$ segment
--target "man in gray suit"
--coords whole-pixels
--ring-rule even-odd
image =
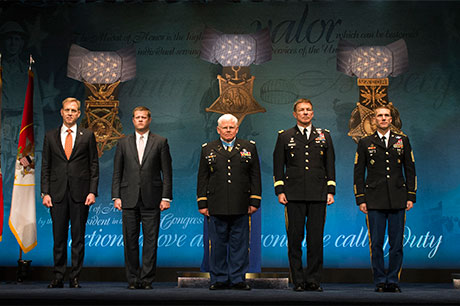
[[[135,128],[135,133],[127,136],[119,141],[115,155],[112,185],[112,197],[114,201],[114,207],[122,211],[125,263],[128,282],[128,289],[152,289],[152,283],[155,276],[157,252],[157,243],[160,219],[160,212],[169,208],[172,197],[172,163],[167,139],[150,132],[149,127],[151,120],[151,113],[148,108],[140,106],[133,109],[133,124]],[[139,262],[139,235],[142,222],[143,239],[142,268]]]

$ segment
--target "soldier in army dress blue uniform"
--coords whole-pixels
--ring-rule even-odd
[[[200,158],[197,186],[197,198],[199,213],[209,217],[208,233],[211,241],[210,260],[210,271],[211,281],[210,290],[217,290],[230,288],[241,290],[251,290],[250,286],[245,281],[245,275],[249,267],[249,215],[257,211],[260,206],[261,198],[261,179],[259,159],[255,143],[251,141],[235,138],[238,131],[238,119],[230,114],[224,114],[218,120],[218,125],[217,129],[220,139],[203,145]]]
[[[297,119],[297,125],[286,131],[280,131],[278,137],[273,156],[274,182],[275,192],[278,197],[278,201],[285,206],[287,218],[286,223],[288,239],[288,252],[291,276],[295,291],[324,291],[320,286],[323,262],[323,235],[326,213],[326,207],[334,202],[335,186],[335,158],[333,144],[329,131],[314,127],[311,122],[314,116],[312,102],[306,99],[299,99],[294,104],[293,116]],[[306,239],[307,245],[307,268],[303,270],[302,259],[302,243],[305,231],[305,218],[307,235]]]
[[[403,256],[403,238],[405,223],[405,213],[412,208],[416,200],[416,190],[417,186],[416,179],[414,157],[408,137],[390,130],[392,120],[390,106],[381,106],[374,109],[377,128],[375,133],[359,140],[354,167],[354,191],[357,205],[366,216],[369,233],[371,258],[374,282],[376,286],[375,292],[401,292],[399,285],[399,278],[402,266]],[[387,224],[388,222],[389,254],[389,270],[385,273],[383,248]]]

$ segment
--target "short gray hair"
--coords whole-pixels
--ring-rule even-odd
[[[238,124],[238,120],[234,115],[230,114],[225,114],[221,116],[217,119],[218,126],[221,126],[222,122],[225,121],[232,121],[236,125]]]

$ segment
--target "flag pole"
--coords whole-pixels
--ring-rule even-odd
[[[3,230],[4,210],[3,187],[3,181],[1,167],[1,160],[0,162],[0,243],[2,240],[3,234]],[[2,55],[0,52],[0,137],[2,136],[1,134],[2,128],[1,130],[2,124],[1,126],[2,122],[1,120],[2,116],[2,88],[3,86],[2,81],[3,83],[2,76]],[[0,146],[1,148],[1,143]],[[0,155],[1,157],[1,152]]]
[[[17,279],[16,277],[17,283],[21,283],[27,278],[30,271],[30,268],[32,260],[23,260],[22,257],[23,252],[20,244],[19,247],[19,257],[18,261]],[[30,75],[32,68],[32,64],[36,63],[35,62],[31,54],[29,56],[29,63],[28,74]]]

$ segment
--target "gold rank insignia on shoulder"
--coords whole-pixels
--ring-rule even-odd
[[[330,133],[330,130],[326,129],[323,130],[327,132]]]
[[[257,143],[253,140],[248,141],[253,144],[255,144]]]
[[[207,143],[203,143],[205,144],[202,144],[202,148],[203,147],[207,146]]]
[[[279,130],[278,133],[280,134],[284,132],[284,130]]]

